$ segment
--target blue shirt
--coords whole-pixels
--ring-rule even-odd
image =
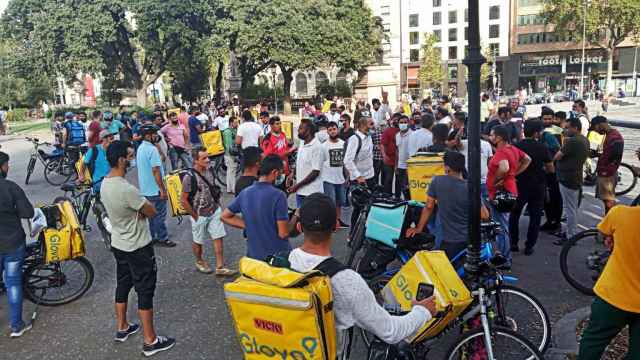
[[[88,165],[93,155],[93,151],[97,151],[98,153],[95,161],[93,173],[91,175],[93,183],[94,183],[93,188],[95,192],[100,192],[100,188],[102,180],[110,171],[110,167],[106,156],[106,152],[100,143],[93,148],[90,148],[87,152],[84,157],[84,161],[85,165]]]
[[[160,189],[157,184],[153,172],[153,167],[160,167],[161,177],[164,177],[164,172],[160,155],[156,147],[148,141],[143,141],[137,150],[136,161],[136,165],[138,169],[138,182],[141,195],[146,196],[155,196],[159,195]]]
[[[190,116],[188,120],[188,123],[190,135],[190,140],[191,144],[200,144],[201,142],[199,137],[199,133],[196,127],[197,126],[202,126],[201,122],[194,116]]]
[[[259,260],[264,260],[267,256],[283,252],[290,251],[291,247],[288,240],[280,238],[278,234],[277,221],[288,221],[288,211],[287,200],[285,194],[270,183],[264,182],[256,182],[251,186],[243,190],[231,203],[228,208],[233,214],[241,213],[244,219],[247,238],[247,256]],[[260,207],[255,205],[260,203]]]
[[[103,122],[100,126],[104,129],[107,129],[111,134],[115,135],[119,134],[120,130],[121,130],[125,128],[125,126],[121,121],[117,119],[112,119],[111,124],[107,124],[107,122]]]

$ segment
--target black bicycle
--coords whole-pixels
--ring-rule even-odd
[[[620,165],[617,172],[616,179],[615,195],[619,196],[627,194],[636,186],[638,175],[634,167],[626,163],[620,163]],[[593,166],[585,166],[584,175],[584,186],[594,186],[597,182],[597,175]]]
[[[33,144],[33,149],[30,156],[25,181],[26,186],[29,182],[37,163],[38,159],[44,168],[44,177],[47,182],[54,186],[58,186],[68,181],[75,173],[73,164],[69,156],[65,155],[65,151],[58,147],[53,152],[49,153],[45,152],[41,147],[45,146],[50,147],[54,147],[54,145],[48,142],[42,142],[37,138],[32,138],[28,137],[25,139]]]
[[[89,232],[93,229],[87,223],[88,217],[90,209],[93,212],[97,225],[106,248],[109,250],[111,249],[111,223],[109,219],[105,208],[100,199],[100,194],[94,191],[93,185],[77,184],[72,182],[61,185],[61,190],[65,192],[65,196],[56,197],[53,202],[57,203],[69,200],[73,206],[77,217],[85,232]]]
[[[223,189],[226,189],[226,185],[227,167],[224,158],[224,154],[210,157],[212,163],[212,167],[214,172],[215,180],[220,184]],[[234,157],[234,161],[236,162],[236,173],[235,175],[236,179],[240,177],[242,173],[241,165],[238,157]]]
[[[560,255],[560,267],[563,275],[569,284],[581,293],[590,296],[594,295],[593,288],[600,276],[612,252],[605,243],[603,235],[596,229],[591,229],[579,233],[566,241],[563,246]]]

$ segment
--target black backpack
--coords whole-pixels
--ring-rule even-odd
[[[214,184],[212,184],[206,179],[207,178],[194,169],[192,168],[185,171],[191,175],[191,190],[188,195],[188,199],[189,203],[193,206],[193,200],[198,190],[197,181],[196,176],[200,178],[207,186],[213,198],[215,203],[219,203],[222,193],[220,187]]]

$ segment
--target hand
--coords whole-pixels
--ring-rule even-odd
[[[288,193],[291,194],[297,192],[297,188],[294,184],[294,186],[289,187],[287,190]]]
[[[406,232],[406,236],[407,238],[411,238],[415,236],[419,232],[417,228],[408,228]]]
[[[613,236],[605,236],[604,241],[605,246],[610,250],[612,251],[613,250],[614,242]]]
[[[356,178],[356,182],[360,184],[366,184],[366,179],[365,181],[364,177],[360,176]]]
[[[436,297],[432,296],[430,298],[424,299],[420,301],[413,300],[412,303],[413,306],[421,306],[427,309],[432,316],[433,317],[435,316],[436,312],[436,307],[435,298]]]
[[[161,200],[167,200],[167,194],[165,190],[161,188],[159,196]]]

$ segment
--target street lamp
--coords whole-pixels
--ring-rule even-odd
[[[590,0],[584,0],[583,15],[583,24],[582,47],[581,69],[580,86],[580,98],[583,98],[584,90],[584,82],[585,62],[585,58],[586,36],[586,27],[587,7]]]
[[[633,80],[634,92],[633,96],[638,96],[637,77],[637,60],[638,50],[638,46],[636,46],[635,49],[634,56],[633,73],[632,78]]]
[[[274,64],[271,68],[271,73],[273,81],[274,97],[275,113],[277,116],[278,111],[277,96],[277,89],[276,80],[277,70],[277,66]]]

